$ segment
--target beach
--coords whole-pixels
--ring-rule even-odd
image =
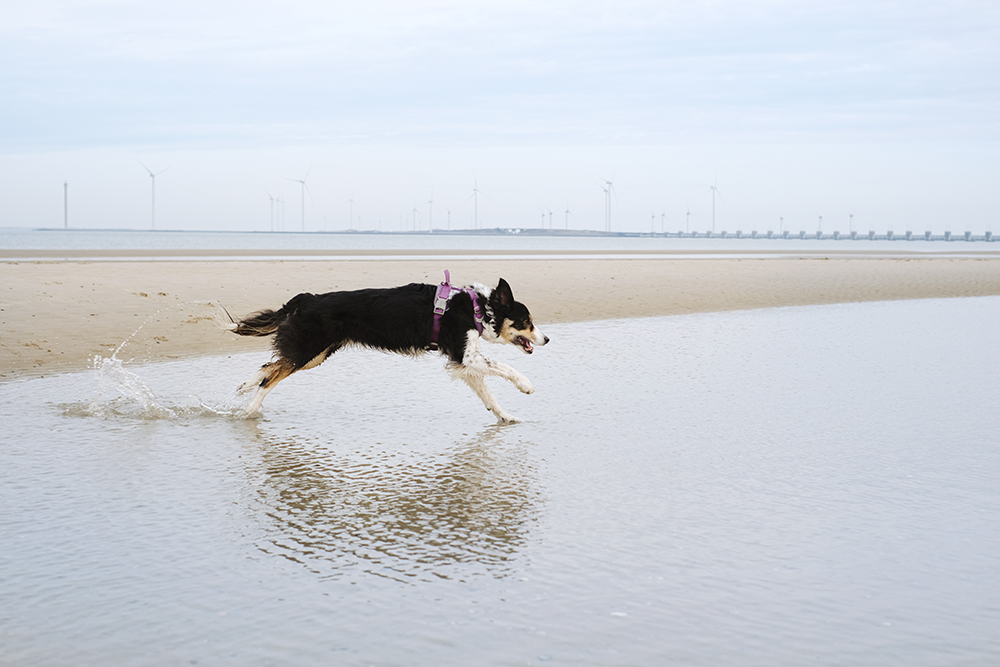
[[[117,350],[122,360],[149,361],[267,349],[270,340],[237,337],[220,329],[213,318],[219,303],[236,317],[262,308],[277,308],[297,293],[394,286],[414,282],[440,283],[447,267],[455,285],[481,282],[492,286],[500,276],[510,283],[516,298],[528,306],[537,324],[575,322],[776,307],[855,302],[998,295],[1000,291],[1000,259],[927,258],[633,259],[448,259],[254,260],[179,261],[163,256],[134,261],[13,261],[0,264],[0,379],[86,368],[96,356],[109,356]]]

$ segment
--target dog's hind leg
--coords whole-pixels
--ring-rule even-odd
[[[257,389],[263,380],[267,377],[270,364],[264,364],[261,368],[256,371],[254,375],[238,387],[237,392],[239,394],[246,394]]]
[[[291,362],[282,358],[263,365],[254,378],[261,378],[257,385],[257,391],[244,411],[244,415],[250,416],[258,412],[266,395],[273,389],[276,384],[298,370]]]
[[[254,414],[260,408],[264,398],[278,382],[298,371],[311,369],[319,365],[335,351],[336,346],[332,345],[301,367],[296,367],[292,362],[280,357],[275,361],[264,364],[249,380],[245,382],[237,389],[237,393],[244,394],[254,390],[257,392],[245,410],[246,415]]]

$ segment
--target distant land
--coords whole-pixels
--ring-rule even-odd
[[[952,241],[991,242],[996,241],[991,231],[976,235],[968,231],[957,234],[947,231],[941,234],[906,232],[902,233],[888,232],[808,232],[804,231],[776,233],[772,231],[730,232],[726,231],[716,232],[697,231],[691,232],[624,232],[569,229],[546,229],[526,227],[497,227],[480,229],[395,231],[367,230],[323,230],[301,231],[292,230],[270,231],[169,229],[155,230],[128,228],[33,228],[36,232],[145,232],[161,234],[182,233],[339,235],[430,236],[516,236],[638,238],[687,238],[710,239],[830,240],[925,241]]]

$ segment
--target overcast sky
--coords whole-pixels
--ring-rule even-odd
[[[538,226],[551,210],[554,226],[604,228],[604,179],[613,180],[612,223],[615,230],[682,229],[711,227],[711,184],[722,194],[716,203],[717,229],[806,228],[846,231],[850,213],[859,229],[1000,231],[1000,79],[1000,2],[821,2],[720,0],[716,2],[200,2],[0,0],[0,226],[62,226],[64,180],[69,183],[71,227],[150,227],[150,180],[140,161],[157,171],[157,227],[179,229],[269,229],[272,196],[284,199],[284,229],[301,228],[300,186],[289,180],[307,178],[305,229],[393,228],[417,225],[470,227],[474,216],[473,188],[478,182],[480,224],[487,226]]]

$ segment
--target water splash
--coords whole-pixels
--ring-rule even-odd
[[[94,356],[93,367],[97,373],[99,388],[98,394],[87,407],[87,411],[90,415],[103,417],[118,416],[127,416],[140,419],[169,419],[177,417],[177,412],[160,402],[151,388],[135,373],[126,368],[122,360],[117,359],[117,351],[110,357]]]
[[[92,368],[97,378],[98,390],[96,396],[88,402],[61,404],[61,409],[66,416],[135,420],[167,420],[180,421],[203,418],[214,418],[247,419],[244,409],[245,398],[237,394],[228,378],[212,380],[206,378],[206,384],[195,389],[199,394],[168,395],[158,394],[143,377],[126,363],[112,355],[108,357],[97,356],[93,357]],[[193,388],[188,385],[169,378],[166,387],[182,387],[189,392]],[[146,369],[158,373],[172,362],[161,362]]]
[[[245,418],[245,400],[226,382],[226,389],[211,385],[199,388],[213,397],[207,400],[195,395],[172,397],[159,396],[131,365],[133,360],[124,360],[118,356],[140,333],[147,325],[165,311],[194,303],[224,310],[219,303],[211,301],[189,301],[153,312],[128,336],[117,346],[109,357],[94,356],[91,366],[96,374],[98,389],[97,395],[87,403],[63,405],[64,413],[72,416],[150,420],[172,420],[184,418],[211,417]],[[179,384],[171,382],[169,386],[181,386],[192,390],[189,381]],[[214,317],[217,324],[222,325],[222,316],[215,312]],[[172,362],[161,362],[155,367],[161,367]]]

